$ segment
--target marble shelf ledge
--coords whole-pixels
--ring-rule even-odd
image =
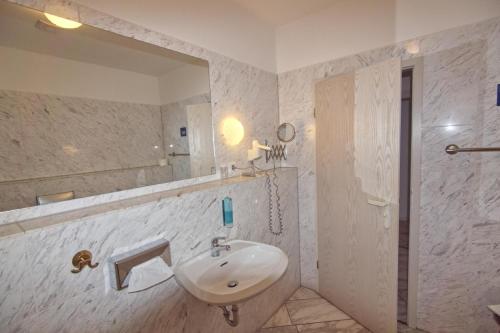
[[[498,305],[488,305],[488,309],[494,314],[497,316],[500,316],[500,304],[496,304]]]
[[[0,212],[0,225],[19,222],[30,219],[57,214],[97,205],[141,196],[149,194],[182,188],[187,186],[220,180],[220,174],[206,176],[200,177],[152,185],[130,189],[84,197],[66,201],[45,205],[35,206]]]
[[[140,205],[170,197],[179,197],[185,194],[209,189],[217,187],[252,181],[265,176],[265,172],[259,172],[256,177],[237,176],[229,178],[210,181],[173,189],[165,190],[112,201],[104,202],[90,206],[59,212],[38,217],[32,217],[8,223],[0,224],[0,238],[30,231],[36,229],[44,228],[52,225],[66,223],[77,223],[80,219],[91,216],[134,206]],[[296,168],[276,168],[278,172]]]

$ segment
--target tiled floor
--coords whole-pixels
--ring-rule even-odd
[[[362,333],[366,333],[370,332],[357,323],[344,313],[310,289],[300,287],[292,296],[268,321],[258,333],[324,333]]]
[[[368,330],[353,320],[347,315],[313,291],[301,286],[292,296],[268,321],[257,333],[371,333]],[[405,333],[424,333],[420,331],[408,329],[402,326],[398,326],[398,332]]]

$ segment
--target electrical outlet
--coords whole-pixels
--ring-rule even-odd
[[[236,162],[234,161],[232,161],[227,163],[228,171],[228,176],[231,177],[237,176],[241,174],[241,170],[235,169],[233,169],[233,166],[236,166]]]

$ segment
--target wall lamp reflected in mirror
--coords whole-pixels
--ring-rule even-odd
[[[223,120],[222,125],[222,133],[224,137],[226,144],[230,146],[234,146],[239,144],[243,140],[245,132],[242,123],[237,119],[233,117],[228,117]]]
[[[54,15],[48,13],[44,13],[45,16],[50,22],[58,27],[65,29],[74,29],[78,28],[83,25],[82,24],[78,22],[64,18]]]
[[[76,29],[82,26],[82,23],[78,22],[80,19],[79,11],[77,8],[57,3],[50,3],[45,6],[44,15],[52,24],[60,28],[67,29]],[[63,15],[64,17],[58,16]],[[76,19],[77,21],[73,20]]]

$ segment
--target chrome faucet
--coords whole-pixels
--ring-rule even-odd
[[[220,245],[219,242],[220,240],[224,240],[227,238],[225,237],[214,237],[211,241],[211,256],[213,257],[217,257],[220,255],[220,251],[223,250],[228,251],[231,249],[230,245]]]

